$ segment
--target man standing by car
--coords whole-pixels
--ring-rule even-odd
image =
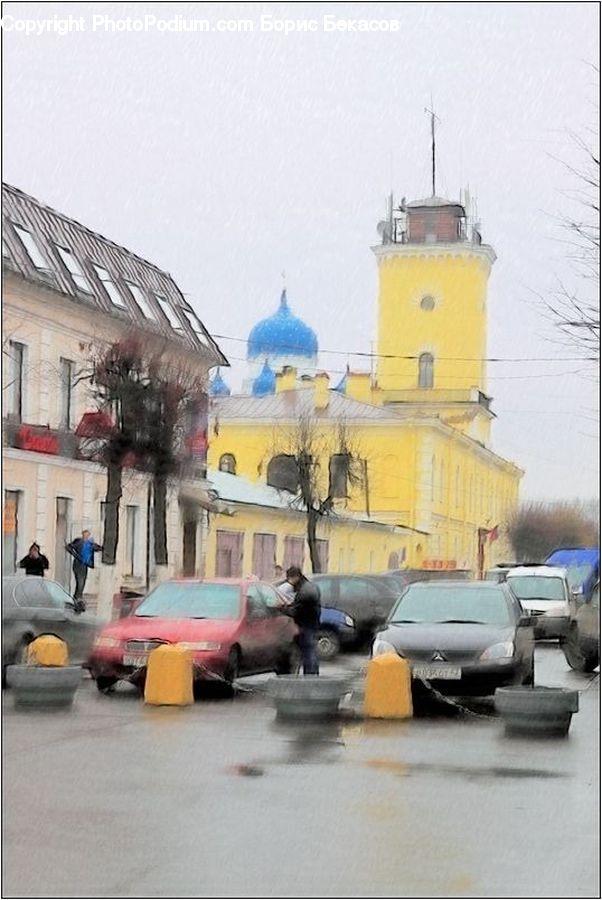
[[[87,578],[88,570],[94,568],[94,556],[95,552],[101,551],[102,547],[94,542],[90,531],[86,529],[82,533],[81,538],[77,538],[67,545],[67,551],[74,557],[73,570],[76,582],[76,586],[74,597],[77,606],[83,605],[83,595]]]
[[[303,675],[319,675],[319,666],[317,652],[317,637],[320,621],[321,606],[319,588],[308,580],[297,566],[292,566],[287,570],[286,579],[294,591],[293,600],[289,613],[299,628],[299,642],[303,658]]]

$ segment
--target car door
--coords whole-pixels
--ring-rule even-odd
[[[269,634],[270,643],[269,656],[273,668],[277,663],[289,649],[294,637],[296,630],[291,617],[281,612],[279,599],[277,591],[270,585],[262,584],[259,588],[260,593],[268,609],[270,616],[267,623]]]
[[[363,578],[353,576],[340,578],[340,597],[336,607],[351,616],[360,628],[372,626],[376,618],[376,593],[371,585]]]
[[[272,634],[271,621],[272,617],[258,584],[248,585],[246,592],[246,603],[245,624],[243,642],[243,667],[246,673],[267,671],[272,667],[271,660],[271,652]]]

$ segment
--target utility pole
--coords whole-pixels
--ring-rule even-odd
[[[435,120],[440,121],[439,117],[434,114],[432,97],[431,95],[431,108],[425,108],[424,112],[430,116],[431,122],[432,155],[432,196],[436,197],[436,141]]]

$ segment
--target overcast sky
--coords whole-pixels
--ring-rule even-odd
[[[410,199],[430,194],[429,124],[423,112],[432,95],[439,118],[439,193],[455,199],[466,185],[477,197],[484,239],[498,254],[489,285],[489,355],[531,360],[490,364],[489,388],[498,417],[493,430],[494,448],[526,469],[523,498],[593,497],[598,495],[597,385],[586,362],[560,359],[576,353],[549,341],[554,332],[536,310],[536,296],[551,291],[557,278],[571,278],[553,216],[569,209],[570,175],[555,158],[578,162],[568,130],[583,134],[597,123],[595,76],[588,64],[598,60],[598,7],[595,3],[229,4],[176,3],[4,3],[4,179],[169,270],[213,334],[245,339],[254,322],[276,309],[285,269],[290,305],[317,331],[322,350],[369,350],[375,334],[378,271],[371,250],[389,189]],[[398,21],[381,33],[326,32],[323,16]],[[210,31],[160,31],[160,20],[143,32],[121,30],[146,15],[177,23],[207,19]],[[242,341],[219,341],[233,366],[225,378],[236,388],[244,372]],[[261,15],[272,16],[265,28],[282,19],[317,20],[317,31],[278,32],[262,30]],[[219,32],[220,20],[249,19],[253,28],[242,33]],[[67,16],[84,17],[79,29],[62,35],[52,30]],[[320,365],[333,372],[344,369],[345,357],[322,352]],[[23,34],[24,19],[33,21],[41,34]]]

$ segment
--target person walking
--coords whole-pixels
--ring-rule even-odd
[[[44,573],[49,567],[49,563],[47,557],[41,553],[39,543],[33,542],[30,547],[28,553],[19,563],[19,568],[25,569],[26,576],[33,576],[44,577]]]
[[[102,551],[103,547],[95,543],[89,530],[83,530],[81,538],[77,538],[66,546],[67,551],[74,557],[73,570],[76,582],[76,586],[74,596],[74,600],[82,603],[83,595],[88,574],[88,570],[94,568],[94,558],[95,552]]]
[[[317,637],[320,621],[321,608],[319,588],[305,577],[299,567],[293,566],[287,570],[286,579],[294,590],[293,601],[288,611],[299,628],[299,634],[298,639],[303,659],[303,675],[319,675],[319,665],[317,653]]]

